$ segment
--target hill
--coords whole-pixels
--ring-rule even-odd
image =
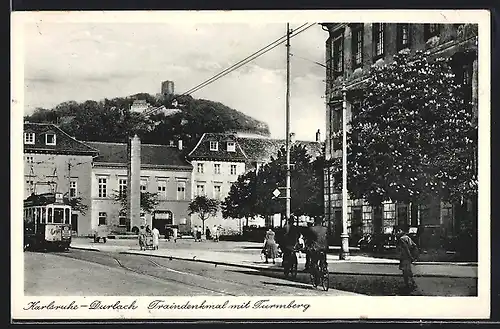
[[[268,125],[221,103],[203,99],[195,99],[188,95],[176,95],[162,99],[145,93],[141,93],[122,98],[122,97],[97,101],[90,100],[80,103],[73,101],[64,102],[51,109],[37,108],[34,113],[24,117],[25,121],[36,122],[45,122],[57,124],[69,134],[80,140],[94,141],[123,142],[130,136],[137,133],[144,143],[161,144],[168,144],[182,138],[187,149],[192,148],[201,135],[206,132],[218,133],[235,131],[255,133],[269,137]],[[149,116],[130,111],[131,106],[135,100],[144,100],[155,107],[163,105],[170,109],[174,97],[178,103],[177,107],[180,111],[172,115],[166,116],[162,113],[153,114]]]

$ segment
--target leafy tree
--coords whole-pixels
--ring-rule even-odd
[[[84,204],[81,197],[75,197],[71,198],[65,198],[67,203],[72,207],[72,211],[77,211],[81,213],[83,215],[85,215],[87,210],[88,210],[88,205]]]
[[[436,197],[451,201],[477,194],[477,175],[473,167],[474,150],[477,140],[477,126],[473,118],[472,104],[465,99],[461,85],[457,83],[453,71],[444,59],[430,60],[426,54],[418,53],[415,58],[410,58],[405,52],[395,56],[393,63],[381,67],[373,66],[358,106],[354,106],[348,141],[348,186],[351,196],[355,198],[363,198],[374,204],[387,200],[406,202],[417,202]]]
[[[223,218],[239,218],[246,217],[247,221],[246,226],[248,226],[248,219],[256,215],[255,207],[256,201],[256,195],[255,190],[257,182],[257,176],[255,169],[239,176],[237,181],[232,185],[228,195],[222,203],[221,205]]]
[[[190,203],[188,207],[188,214],[191,215],[197,213],[199,217],[202,222],[202,231],[205,232],[205,220],[212,216],[216,215],[220,205],[219,201],[215,199],[209,198],[203,195],[202,196],[198,196],[193,199]]]
[[[229,193],[223,203],[223,216],[228,217],[251,217],[257,215],[266,216],[278,213],[284,213],[285,207],[284,189],[280,189],[282,194],[279,198],[273,197],[273,192],[277,187],[286,187],[286,151],[283,147],[278,153],[276,157],[272,157],[270,162],[263,166],[257,173],[251,171],[239,177],[237,182],[233,184]],[[291,162],[294,164],[291,169],[291,213],[297,216],[305,215],[314,216],[323,214],[322,159],[313,160],[303,145],[293,145],[290,151]]]
[[[155,210],[159,202],[157,193],[141,192],[140,195],[140,203],[141,211],[145,213],[152,214]],[[115,192],[114,198],[116,202],[120,203],[121,207],[120,212],[123,214],[127,212],[128,206],[127,193],[118,193],[116,190]],[[127,218],[127,225],[131,224],[130,223],[130,218]]]

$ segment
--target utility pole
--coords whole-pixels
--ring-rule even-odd
[[[348,205],[347,174],[347,90],[345,84],[343,84],[342,89],[343,102],[342,103],[342,222],[341,245],[341,250],[339,256],[340,260],[346,260],[349,256],[349,239],[347,223],[348,212],[347,209]]]
[[[290,161],[290,34],[289,23],[287,23],[287,41],[286,45],[287,51],[287,67],[286,74],[287,78],[286,87],[286,216],[287,222],[290,217],[291,209],[291,184]]]

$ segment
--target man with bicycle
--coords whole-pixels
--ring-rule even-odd
[[[288,218],[287,223],[284,229],[283,239],[280,243],[280,247],[283,253],[283,260],[289,261],[293,261],[291,258],[298,242],[299,232],[298,228],[294,224],[296,218],[293,215]]]
[[[310,268],[314,268],[315,264],[316,266],[322,257],[325,265],[327,264],[326,259],[326,255],[328,250],[327,229],[326,227],[322,226],[322,217],[316,217],[315,219],[314,226],[309,227],[305,237],[306,253],[309,257],[309,264],[306,264],[306,271]]]

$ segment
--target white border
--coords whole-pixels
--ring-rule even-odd
[[[261,318],[306,318],[317,319],[328,318],[443,319],[480,319],[489,317],[490,313],[490,148],[489,136],[490,132],[489,118],[490,108],[490,13],[485,10],[390,10],[302,11],[230,11],[180,12],[141,11],[131,12],[12,12],[11,56],[12,85],[11,132],[11,277],[11,301],[12,317],[16,319],[114,319],[146,318],[171,319],[204,318],[210,319]],[[145,306],[156,298],[142,297],[56,297],[25,298],[23,291],[23,281],[22,220],[18,220],[22,212],[23,180],[22,164],[24,67],[23,31],[24,23],[42,21],[55,22],[91,22],[162,23],[166,22],[179,24],[247,22],[251,24],[279,22],[301,23],[306,22],[398,22],[421,23],[437,22],[446,23],[479,23],[479,225],[478,297],[472,297],[270,297],[274,303],[289,302],[293,299],[298,303],[308,303],[312,306],[304,313],[295,310],[281,311],[250,310],[192,311],[148,311]],[[53,300],[60,304],[69,303],[74,300],[79,304],[98,299],[104,302],[114,302],[120,299],[124,304],[135,299],[140,307],[133,311],[45,311],[31,312],[23,310],[27,303],[36,299],[43,304]],[[189,300],[193,303],[200,302],[205,299],[211,303],[223,302],[229,299],[232,303],[258,300],[262,297],[208,297],[169,297],[164,299],[178,304]]]

